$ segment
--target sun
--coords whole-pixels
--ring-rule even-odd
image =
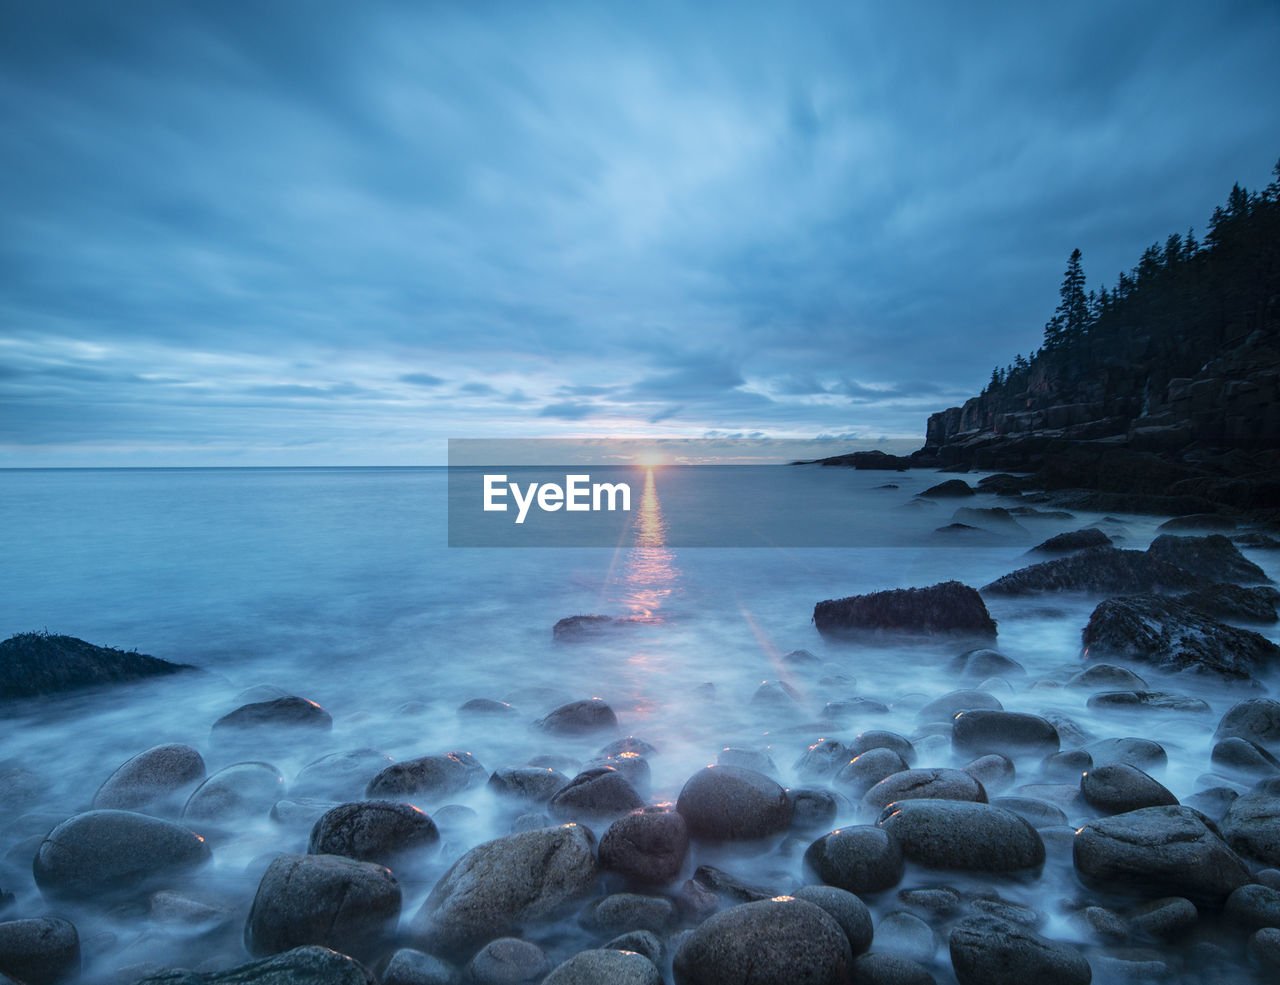
[[[635,463],[640,466],[648,468],[659,467],[663,466],[669,463],[669,456],[664,452],[657,450],[648,450],[638,453],[635,457]]]

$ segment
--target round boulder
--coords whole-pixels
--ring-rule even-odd
[[[1253,698],[1238,703],[1225,713],[1219,723],[1214,735],[1215,739],[1238,737],[1258,744],[1275,754],[1280,754],[1280,701],[1269,698]]]
[[[837,829],[814,841],[805,852],[804,862],[822,882],[859,895],[872,894],[892,888],[901,881],[905,869],[902,851],[896,840],[880,827],[861,825]]]
[[[842,927],[849,942],[852,953],[856,956],[867,950],[871,943],[873,935],[873,925],[870,911],[860,898],[851,892],[829,885],[809,885],[796,890],[792,895],[797,899],[808,901],[820,907]]]
[[[326,731],[332,729],[332,716],[317,703],[293,695],[242,705],[216,721],[213,726],[214,734],[250,731],[265,728],[275,728],[308,729]]]
[[[1035,828],[1017,814],[985,803],[933,800],[913,800],[895,803],[885,809],[877,824],[898,842],[905,857],[927,867],[992,873],[1040,869],[1045,859],[1044,843]]]
[[[418,808],[404,803],[385,801],[363,801],[343,804],[329,810],[318,819],[312,829],[307,854],[320,855],[334,855],[389,866],[408,852],[429,848],[439,842],[439,834],[432,819]]]
[[[0,923],[0,976],[6,976],[29,985],[57,985],[78,977],[81,967],[79,938],[75,926],[68,921],[57,916],[15,920]]]
[[[612,708],[599,697],[571,702],[559,707],[533,724],[536,729],[555,735],[568,736],[577,736],[616,731],[618,727],[618,720]]]
[[[599,862],[605,869],[616,872],[634,883],[645,885],[661,885],[671,882],[679,875],[689,848],[689,836],[685,820],[679,812],[641,811],[618,819],[605,831],[599,845]]]
[[[92,802],[92,809],[145,810],[168,801],[184,789],[201,781],[206,775],[205,763],[199,752],[187,744],[167,744],[153,747],[136,755],[116,769],[97,791]]]
[[[550,968],[550,963],[544,951],[535,944],[515,938],[505,937],[490,942],[480,949],[466,967],[467,976],[472,985],[530,985],[541,980]]]
[[[1231,847],[1242,854],[1271,866],[1280,866],[1280,796],[1262,792],[1252,792],[1241,795],[1233,801],[1220,825],[1223,836]]]
[[[916,751],[911,741],[901,734],[886,730],[870,730],[856,735],[848,747],[849,756],[855,758],[870,750],[884,748],[897,752],[910,767],[916,760]]]
[[[886,778],[909,768],[905,759],[897,752],[891,749],[881,747],[867,750],[844,765],[835,775],[834,782],[855,796],[860,798],[868,790]]]
[[[1165,787],[1137,767],[1126,764],[1117,763],[1097,767],[1084,773],[1081,778],[1081,792],[1086,802],[1097,810],[1109,814],[1118,814],[1149,807],[1174,806],[1178,804],[1177,798]]]
[[[645,805],[643,800],[623,774],[612,767],[597,767],[581,772],[551,797],[547,803],[547,810],[553,818],[560,820],[581,820],[587,822],[605,821],[622,816]]]
[[[544,803],[569,783],[569,778],[555,769],[547,767],[501,768],[490,775],[487,788],[500,795],[534,803]]]
[[[778,898],[742,904],[715,914],[689,933],[675,954],[673,970],[676,985],[790,985],[799,981],[816,985],[846,985],[853,959],[848,939],[840,924],[816,904],[791,897]]]
[[[703,768],[686,782],[678,797],[676,810],[683,816],[691,837],[719,841],[760,839],[783,832],[791,825],[793,806],[784,788],[767,776],[747,769],[717,765]]]
[[[1088,961],[1073,947],[1044,938],[1024,927],[991,918],[976,917],[964,920],[951,931],[949,945],[953,968],[960,985],[1025,985],[1031,981],[1041,985],[1090,985],[1092,972]]]
[[[919,768],[899,772],[884,779],[868,790],[862,799],[863,804],[878,810],[898,801],[922,799],[938,799],[986,803],[987,796],[982,784],[971,775],[963,770],[944,768]]]
[[[378,772],[369,783],[365,793],[367,798],[392,800],[409,798],[442,799],[462,791],[483,779],[485,772],[469,753],[450,752],[421,757],[391,764]]]
[[[303,945],[318,945],[365,960],[375,955],[395,927],[401,908],[401,889],[391,872],[383,866],[332,855],[282,855],[273,860],[261,879],[245,925],[245,947],[255,958],[281,953]]]
[[[634,951],[604,948],[580,952],[556,967],[543,981],[542,985],[599,985],[604,982],[613,985],[662,985],[662,976],[650,958]]]
[[[923,706],[917,714],[917,721],[923,724],[946,722],[950,723],[959,712],[971,710],[988,710],[1001,711],[1004,707],[997,698],[985,691],[970,689],[961,689],[949,692]]]
[[[409,948],[401,948],[392,955],[381,976],[381,985],[461,985],[461,976],[455,967],[437,957]]]
[[[1059,751],[1060,741],[1057,730],[1052,723],[1039,716],[1029,714],[1003,711],[974,710],[960,712],[952,722],[952,743],[955,749],[965,755],[974,756],[997,753],[1009,756],[1024,755],[1045,756]]]
[[[267,817],[276,801],[280,799],[284,788],[284,778],[276,767],[263,762],[244,762],[230,765],[213,774],[197,787],[185,804],[182,814],[184,820],[192,824],[215,825],[235,820]]]
[[[168,880],[208,862],[211,853],[203,838],[179,824],[131,812],[99,810],[76,815],[56,826],[39,845],[33,864],[34,878],[43,895],[53,898],[86,899],[139,895],[151,890],[157,882]]]
[[[996,677],[1021,676],[1026,674],[1026,670],[1020,663],[992,649],[982,648],[967,651],[952,659],[948,668],[951,673],[966,678],[981,680]]]
[[[306,797],[326,798],[339,801],[350,801],[362,796],[373,776],[392,763],[392,759],[378,750],[369,747],[328,754],[310,763],[301,769],[289,785],[290,796],[295,798]]]

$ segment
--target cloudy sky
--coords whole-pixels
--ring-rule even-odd
[[[1261,187],[1280,153],[1280,6],[1272,0],[1218,3],[730,3],[58,2],[0,4],[0,465],[430,464],[442,461],[447,437],[752,434],[829,438],[834,449],[920,445],[926,416],[977,392],[993,366],[1036,346],[1071,248],[1081,247],[1091,286],[1134,264],[1145,245],[1204,222],[1235,181]]]

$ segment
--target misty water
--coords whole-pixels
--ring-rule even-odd
[[[0,636],[42,629],[198,666],[205,672],[5,708],[0,771],[29,770],[40,779],[2,806],[0,889],[17,895],[13,912],[47,912],[31,879],[30,860],[42,835],[65,817],[87,808],[98,786],[127,758],[158,743],[187,742],[203,753],[210,773],[237,760],[269,760],[289,783],[303,766],[330,752],[372,747],[397,760],[452,750],[469,750],[488,771],[554,755],[569,776],[609,740],[553,738],[530,729],[532,721],[565,701],[598,695],[615,708],[622,730],[655,745],[649,803],[673,802],[687,778],[729,746],[766,753],[784,786],[826,785],[798,773],[795,762],[812,742],[886,728],[915,738],[920,766],[963,766],[944,736],[922,736],[914,715],[924,702],[963,685],[988,688],[1009,710],[1066,715],[1092,737],[1145,736],[1164,744],[1170,765],[1155,775],[1181,799],[1225,780],[1209,776],[1212,727],[1248,689],[1144,675],[1153,686],[1195,694],[1213,708],[1209,714],[1096,712],[1085,707],[1089,692],[1059,686],[1081,668],[1080,631],[1098,599],[1063,595],[987,600],[999,625],[998,650],[1027,667],[1027,677],[962,683],[944,669],[964,645],[946,640],[834,642],[819,637],[811,618],[815,601],[870,591],[958,579],[975,587],[1033,561],[1026,549],[1053,534],[1098,523],[1123,547],[1146,548],[1162,518],[1077,512],[1074,519],[1018,518],[1025,532],[939,532],[958,506],[1017,506],[994,495],[911,505],[914,494],[948,476],[808,467],[768,469],[776,513],[804,522],[859,525],[900,547],[679,548],[668,545],[664,499],[697,493],[731,508],[742,477],[731,470],[655,470],[617,548],[447,548],[447,479],[441,469],[73,470],[0,472],[0,526],[5,532],[0,584]],[[305,851],[311,815],[301,808],[292,822],[257,816],[211,836],[214,860],[189,890],[233,912],[226,931],[212,933],[157,925],[142,912],[74,910],[91,980],[112,980],[141,965],[223,968],[247,960],[238,936],[259,876],[274,853]],[[401,877],[406,925],[441,872],[468,847],[526,824],[482,785],[447,801],[473,809],[441,817],[444,845]],[[273,688],[313,700],[333,714],[333,731],[239,748],[210,740],[216,718]],[[1039,880],[1001,882],[999,893],[1045,911],[1048,935],[1084,943],[1083,930],[1069,919],[1070,901],[1084,897],[1061,841],[1048,839],[1049,862]],[[746,855],[695,847],[686,868],[711,861],[749,882],[782,892],[803,884],[804,837]],[[631,619],[582,642],[555,642],[551,627],[560,618],[585,612]],[[556,959],[589,944],[586,934],[567,924],[542,938]],[[503,718],[459,716],[458,707],[474,697],[508,701],[517,712]],[[888,712],[822,717],[827,703],[860,696],[884,703]],[[751,702],[762,682],[781,680],[800,695],[791,708]],[[964,879],[912,869],[900,887],[966,884]],[[1275,552],[1244,551],[1273,577],[1280,576]],[[1019,760],[1016,784],[1038,780],[1037,763]],[[892,892],[868,901],[876,914],[899,908]],[[867,823],[851,803],[838,823]],[[935,972],[946,978],[945,945],[940,941]],[[812,652],[812,663],[786,660],[797,648]],[[446,802],[418,804],[435,815]]]

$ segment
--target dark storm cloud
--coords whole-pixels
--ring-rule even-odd
[[[1085,4],[588,4],[50,2],[0,7],[0,150],[6,166],[0,189],[0,377],[8,443],[26,448],[97,444],[126,459],[136,447],[210,449],[306,447],[325,460],[434,460],[442,437],[581,422],[723,431],[920,436],[925,414],[976,392],[992,368],[1036,347],[1070,249],[1080,246],[1091,284],[1110,283],[1149,243],[1203,222],[1234,181],[1262,185],[1279,153],[1280,9],[1273,2]]]

